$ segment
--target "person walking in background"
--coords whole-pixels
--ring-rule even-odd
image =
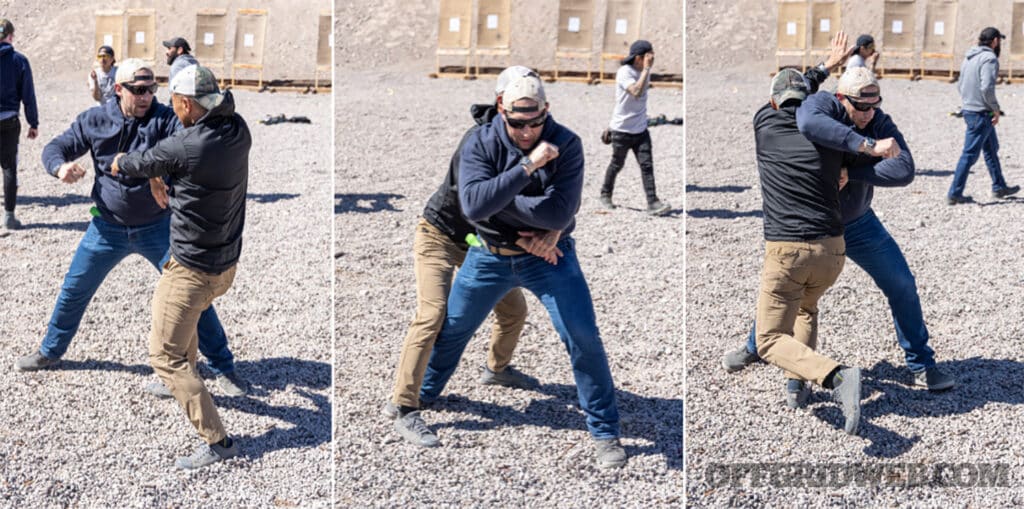
[[[17,177],[18,147],[21,128],[19,113],[22,103],[29,128],[26,135],[27,139],[35,139],[38,134],[38,112],[30,64],[27,58],[13,49],[14,25],[7,19],[0,19],[0,166],[3,174],[4,220],[3,226],[9,230],[21,229],[22,225],[15,215],[15,210],[18,184]]]
[[[867,67],[873,74],[880,54],[876,49],[874,38],[868,34],[862,34],[857,39],[851,55],[846,64],[846,68],[861,67]]]
[[[104,45],[97,50],[96,61],[90,73],[88,84],[93,99],[101,104],[114,97],[115,93],[114,87],[116,74],[117,70],[114,50],[109,46]]]
[[[648,203],[647,213],[651,215],[664,215],[671,210],[670,205],[658,199],[655,186],[651,138],[648,128],[647,109],[648,91],[650,87],[650,75],[655,56],[651,43],[645,40],[637,40],[631,45],[629,55],[621,61],[621,65],[616,74],[616,105],[609,125],[612,150],[612,159],[607,168],[601,190],[600,201],[605,208],[612,209],[616,208],[612,199],[616,178],[624,166],[626,156],[632,150],[640,167],[642,182]]]
[[[996,129],[1001,113],[995,90],[999,69],[998,59],[1001,48],[1001,40],[1006,37],[993,27],[986,27],[979,36],[978,45],[968,50],[962,64],[958,85],[962,100],[963,118],[967,127],[962,154],[958,162],[946,199],[949,206],[973,201],[970,196],[963,195],[970,169],[977,161],[979,155],[983,153],[992,183],[991,194],[993,198],[1004,198],[1020,192],[1020,185],[1008,186],[1004,177],[998,155],[999,145]]]

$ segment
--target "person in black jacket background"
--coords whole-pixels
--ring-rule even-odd
[[[30,64],[27,58],[13,49],[14,26],[8,19],[0,19],[0,164],[3,174],[4,218],[4,228],[11,230],[21,229],[22,224],[14,217],[17,189],[17,154],[21,125],[18,117],[22,102],[24,105],[26,119],[29,125],[26,138],[35,139],[38,132],[38,113]]]
[[[200,314],[229,289],[233,281],[241,250],[248,172],[248,157],[252,142],[246,122],[235,111],[231,92],[221,93],[211,70],[198,66],[190,66],[178,73],[170,86],[174,111],[185,128],[146,151],[116,155],[111,173],[150,178],[169,175],[174,193],[171,198],[171,253],[155,291],[152,304],[153,321],[149,351],[152,366],[182,406],[205,443],[192,456],[179,458],[175,464],[184,470],[198,468],[238,455],[238,446],[226,433],[212,398],[196,371],[197,338],[196,327]]]

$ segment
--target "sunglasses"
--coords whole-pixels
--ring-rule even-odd
[[[146,93],[155,94],[160,86],[155,83],[148,85],[136,85],[122,84],[121,86],[128,91],[134,95],[138,96],[143,95]]]
[[[95,57],[98,59],[113,58],[109,55],[105,54],[99,54]]]
[[[546,111],[539,116],[529,119],[513,119],[506,116],[505,120],[509,127],[513,129],[522,129],[526,127],[534,128],[542,126],[546,122],[547,113]]]
[[[882,98],[880,96],[878,101],[873,103],[859,102],[855,101],[849,97],[846,98],[855,110],[862,112],[866,112],[870,111],[879,107],[882,102]]]

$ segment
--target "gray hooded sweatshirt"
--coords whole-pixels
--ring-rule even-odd
[[[980,112],[999,111],[1000,108],[995,93],[995,85],[999,69],[998,60],[992,48],[985,46],[975,46],[969,49],[962,64],[958,87],[962,98],[962,107],[963,111]]]

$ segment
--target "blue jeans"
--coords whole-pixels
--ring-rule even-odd
[[[935,365],[933,350],[928,345],[929,336],[925,324],[914,277],[899,247],[871,209],[862,216],[845,226],[846,256],[864,270],[872,279],[888,300],[891,311],[899,345],[905,352],[906,363],[910,370],[916,372]],[[757,353],[753,327],[747,345],[748,352]]]
[[[170,215],[156,222],[139,226],[125,226],[109,223],[97,217],[93,218],[74,255],[64,280],[39,352],[47,358],[56,359],[63,356],[77,331],[87,307],[93,296],[110,271],[122,260],[133,253],[145,257],[159,272],[170,256]],[[228,348],[226,335],[212,306],[202,313],[197,328],[199,349],[208,360],[211,371],[218,375],[234,371],[233,356]]]
[[[988,169],[992,183],[992,191],[998,191],[1007,187],[998,157],[999,144],[995,128],[991,122],[993,118],[986,113],[963,111],[963,117],[967,127],[963,151],[956,168],[951,186],[948,192],[948,196],[963,196],[970,168],[975,164],[979,156],[983,152],[986,165]]]
[[[568,352],[576,384],[579,403],[585,414],[588,430],[595,439],[618,438],[620,431],[614,385],[598,329],[590,293],[576,256],[573,238],[564,238],[557,244],[564,255],[555,266],[534,255],[503,256],[494,254],[481,247],[470,248],[450,291],[445,322],[433,348],[420,392],[420,401],[427,403],[436,400],[455,370],[467,344],[487,315],[508,291],[516,287],[523,287],[534,293],[546,308]]]

